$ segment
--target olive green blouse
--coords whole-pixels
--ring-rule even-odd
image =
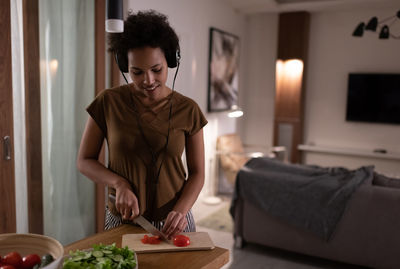
[[[139,202],[140,213],[150,220],[157,221],[163,220],[172,209],[179,198],[186,181],[186,173],[181,159],[185,145],[185,138],[196,133],[206,125],[207,121],[195,101],[177,92],[173,92],[167,96],[148,106],[142,103],[140,98],[131,90],[129,84],[102,91],[88,107],[87,111],[101,129],[107,141],[109,156],[108,169],[128,180]],[[108,204],[110,211],[115,215],[119,214],[116,209],[113,201],[109,199]],[[170,126],[168,147],[164,150],[168,134],[168,126]],[[153,150],[156,161],[152,161],[149,145]],[[109,187],[107,192],[115,194],[115,189]],[[158,180],[156,175],[161,163],[162,164]],[[139,122],[143,131],[142,136],[138,122]],[[170,108],[171,112],[170,124],[169,122]]]

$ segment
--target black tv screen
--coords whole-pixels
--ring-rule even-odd
[[[346,121],[353,121],[379,123],[383,123],[400,124],[400,74],[377,74],[355,73],[350,73],[348,79],[348,93],[347,100]]]

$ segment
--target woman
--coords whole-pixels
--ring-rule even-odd
[[[124,33],[109,35],[110,50],[118,56],[118,63],[121,69],[128,71],[133,83],[106,90],[99,94],[87,108],[89,115],[79,151],[77,164],[79,171],[95,182],[108,185],[109,198],[106,210],[106,230],[131,221],[139,215],[143,215],[170,238],[181,232],[196,231],[191,209],[201,190],[204,182],[204,148],[202,128],[207,122],[200,109],[194,101],[170,89],[166,84],[168,67],[175,67],[179,62],[179,39],[168,23],[166,16],[154,11],[144,11],[129,16],[124,25]],[[109,152],[109,163],[107,168],[97,161],[104,137],[106,138]],[[185,148],[188,172],[187,178],[181,158]]]

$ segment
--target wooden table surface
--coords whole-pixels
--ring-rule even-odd
[[[229,250],[220,247],[216,247],[212,250],[194,251],[171,252],[157,253],[143,253],[137,254],[138,260],[138,265],[139,269],[150,269],[157,268],[170,269],[188,268],[193,269],[200,268],[204,269],[215,268],[220,268],[229,261]],[[65,246],[64,247],[65,254],[68,254],[70,250],[83,249],[91,248],[95,244],[100,244],[98,243],[109,244],[116,243],[117,247],[121,247],[122,235],[124,234],[141,233],[147,233],[142,228],[126,224],[121,226],[102,232]]]

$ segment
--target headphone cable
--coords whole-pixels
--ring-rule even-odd
[[[158,184],[159,180],[160,173],[164,162],[167,149],[169,142],[170,129],[170,125],[172,113],[172,96],[174,92],[174,88],[176,79],[179,69],[180,63],[179,59],[177,59],[177,66],[174,77],[173,82],[172,89],[172,93],[170,103],[168,122],[168,129],[167,133],[166,142],[162,150],[163,154],[162,159],[160,165],[156,171],[155,177],[153,183]],[[158,158],[152,148],[143,131],[143,129],[140,123],[140,121],[138,111],[135,104],[132,96],[131,95],[132,100],[132,104],[136,114],[138,126],[142,137],[147,145],[149,151],[151,156],[152,162],[152,164],[156,166],[156,163]],[[115,58],[115,60],[124,79],[127,85],[129,86],[129,83],[124,73],[120,68],[118,58],[116,54],[114,54]],[[151,201],[149,205],[150,207],[154,207],[154,198],[153,201]]]

